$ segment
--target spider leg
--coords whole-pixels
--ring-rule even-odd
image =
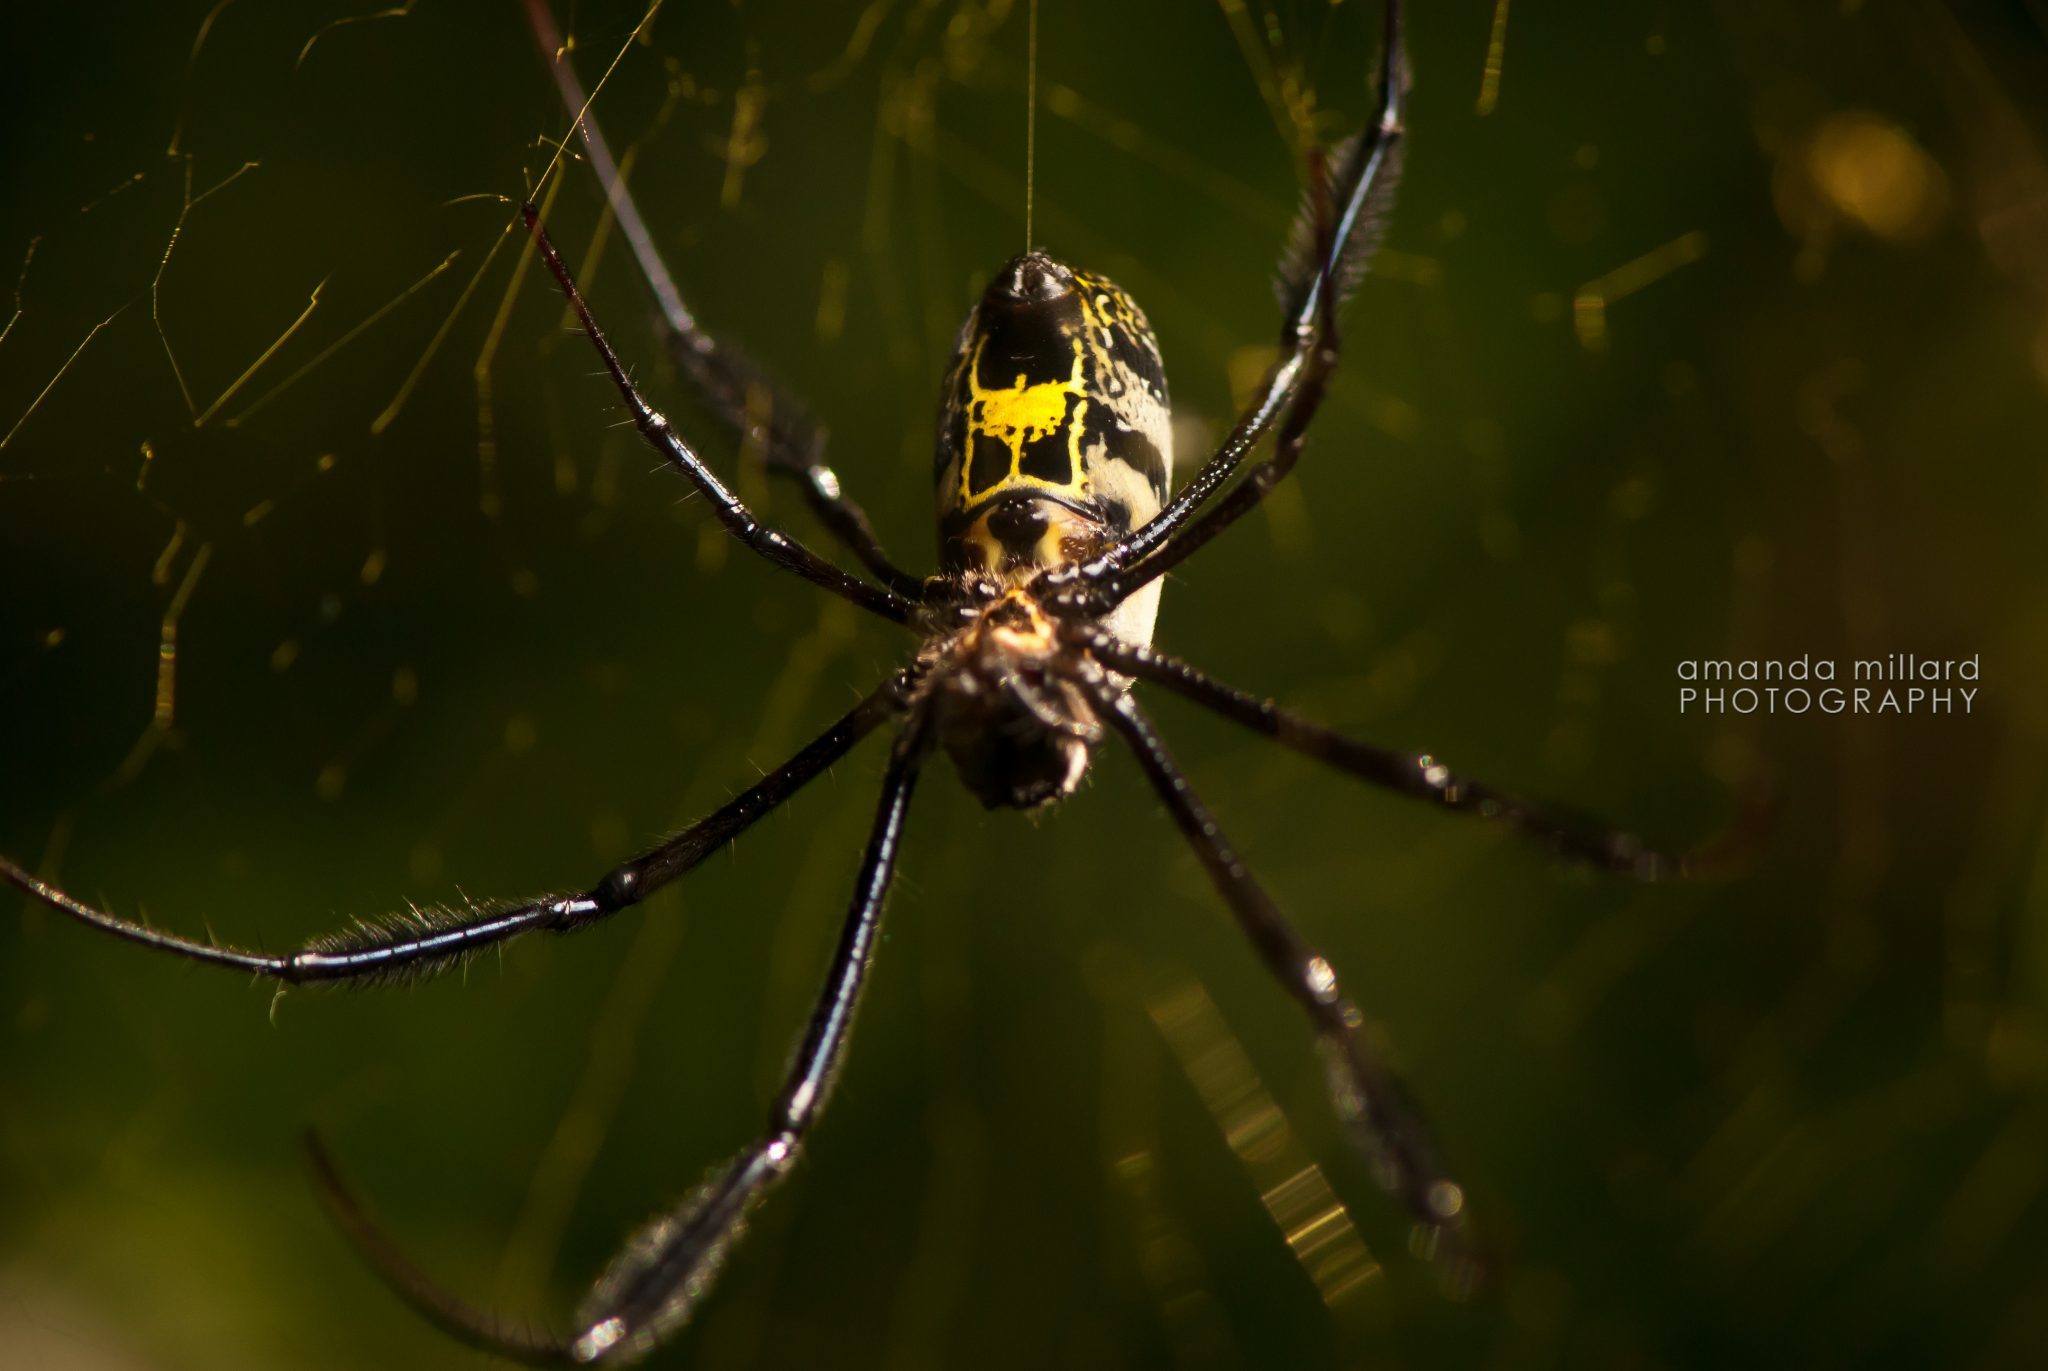
[[[547,266],[583,326],[607,373],[616,385],[645,441],[692,482],[712,503],[721,522],[742,543],[773,564],[794,573],[882,617],[901,623],[909,622],[913,603],[891,590],[871,584],[836,567],[793,538],[762,523],[710,469],[661,414],[641,396],[583,298],[572,275],[540,223],[538,209],[530,202],[522,206],[523,217]]]
[[[789,798],[898,710],[908,677],[898,676],[869,696],[775,771],[693,826],[619,866],[585,894],[550,896],[515,905],[451,911],[415,911],[391,920],[365,921],[288,953],[266,954],[183,937],[89,906],[0,856],[0,880],[61,913],[120,938],[195,961],[238,969],[289,984],[340,982],[363,984],[427,976],[457,966],[482,948],[530,931],[572,932],[639,903],[689,870]]]
[[[328,1148],[317,1133],[308,1129],[302,1140],[314,1188],[329,1216],[382,1280],[414,1311],[460,1342],[517,1362],[541,1366],[574,1364],[568,1345],[557,1337],[508,1326],[446,1291],[423,1273],[385,1233],[344,1179]]]
[[[913,713],[896,740],[848,914],[819,1000],[761,1136],[675,1208],[657,1217],[632,1238],[595,1285],[576,1316],[577,1332],[568,1340],[516,1334],[427,1279],[372,1222],[344,1188],[317,1141],[313,1150],[315,1177],[346,1234],[399,1296],[439,1326],[467,1342],[528,1362],[585,1364],[633,1361],[646,1354],[686,1322],[711,1285],[756,1203],[795,1165],[806,1137],[824,1107],[848,1041],[851,1024],[878,939],[883,902],[891,883],[905,819],[930,736],[922,710]]]
[[[1045,577],[1048,589],[1066,589],[1070,603],[1085,614],[1100,615],[1194,549],[1167,555],[1182,536],[1193,536],[1198,547],[1256,503],[1291,468],[1337,355],[1333,325],[1338,305],[1360,275],[1373,248],[1398,179],[1406,88],[1400,0],[1386,0],[1377,116],[1367,130],[1338,149],[1335,186],[1310,193],[1282,269],[1284,317],[1280,355],[1220,448],[1156,516],[1089,561]],[[1233,499],[1226,512],[1212,511],[1198,531],[1188,526],[1198,510],[1228,482],[1241,463],[1283,416],[1288,416],[1278,454],[1258,471],[1251,492]]]
[[[909,804],[929,742],[926,714],[921,709],[906,722],[894,747],[848,913],[824,987],[762,1135],[691,1199],[650,1225],[597,1283],[579,1316],[584,1329],[575,1346],[586,1360],[618,1347],[625,1356],[648,1349],[687,1319],[754,1203],[794,1165],[808,1133],[822,1111],[843,1057],[855,1012],[879,936],[883,903],[892,879]]]
[[[1189,664],[1145,646],[1126,643],[1096,629],[1077,625],[1069,630],[1097,660],[1117,671],[1158,685],[1304,755],[1363,780],[1456,812],[1480,816],[1506,825],[1570,859],[1647,882],[1690,873],[1687,860],[1648,849],[1637,837],[1581,815],[1523,800],[1455,774],[1431,756],[1383,748],[1348,737],[1217,680]]]
[[[1325,297],[1325,307],[1331,314],[1311,352],[1279,430],[1272,456],[1252,468],[1241,480],[1141,562],[1110,574],[1094,587],[1093,600],[1106,610],[1191,556],[1254,507],[1293,470],[1305,446],[1308,430],[1320,407],[1339,359],[1333,295]]]
[[[1341,989],[1331,965],[1290,924],[1238,856],[1134,700],[1097,682],[1091,689],[1097,709],[1128,746],[1269,971],[1307,1013],[1327,1054],[1335,1103],[1363,1150],[1375,1163],[1386,1188],[1397,1196],[1424,1232],[1430,1249],[1448,1261],[1457,1276],[1478,1276],[1478,1262],[1465,1243],[1464,1192],[1440,1165],[1427,1125],[1408,1092],[1375,1045],[1373,1028]]]
[[[887,589],[913,600],[922,593],[923,580],[901,569],[885,553],[862,506],[845,493],[835,472],[822,461],[827,436],[797,399],[778,386],[741,349],[719,341],[703,328],[683,298],[619,170],[577,78],[547,0],[526,0],[527,15],[543,59],[547,61],[566,110],[574,119],[594,173],[604,187],[623,234],[654,297],[673,356],[706,405],[735,432],[745,446],[761,453],[770,473],[794,482],[814,516]]]

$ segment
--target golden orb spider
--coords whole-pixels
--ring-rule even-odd
[[[409,1264],[352,1199],[323,1148],[311,1141],[313,1167],[336,1218],[398,1293],[453,1335],[512,1358],[539,1363],[621,1363],[649,1352],[690,1318],[754,1205],[795,1163],[832,1087],[874,950],[914,786],[931,751],[946,750],[967,787],[988,807],[1041,808],[1075,791],[1106,734],[1127,746],[1270,972],[1306,1011],[1328,1055],[1336,1106],[1435,1252],[1470,1265],[1463,1192],[1440,1164],[1425,1125],[1324,958],[1289,924],[1231,847],[1131,693],[1136,681],[1167,690],[1352,776],[1455,811],[1499,820],[1577,860],[1646,880],[1675,874],[1683,865],[1618,832],[1457,777],[1436,760],[1356,742],[1222,683],[1150,646],[1162,576],[1244,515],[1294,467],[1339,359],[1338,308],[1364,271],[1393,198],[1402,147],[1405,73],[1399,0],[1388,0],[1374,122],[1319,161],[1280,271],[1281,352],[1221,446],[1177,492],[1171,491],[1172,439],[1164,368],[1146,316],[1115,284],[1032,250],[1000,268],[966,321],[942,395],[934,452],[942,570],[924,579],[901,570],[822,458],[822,433],[742,353],[704,331],[660,269],[593,125],[579,119],[590,157],[643,256],[678,363],[712,411],[765,454],[771,472],[797,483],[816,517],[867,574],[851,574],[755,516],[636,388],[528,202],[523,219],[645,441],[701,493],[733,537],[766,560],[920,636],[911,660],[794,756],[716,812],[575,894],[370,920],[278,956],[182,937],[94,908],[0,857],[0,878],[59,912],[140,945],[289,984],[385,982],[434,974],[524,932],[582,930],[646,899],[747,829],[886,723],[897,725],[880,799],[823,991],[762,1133],[684,1201],[645,1226],[597,1281],[564,1337],[519,1333],[448,1294]],[[571,111],[584,108],[541,0],[528,7]],[[1272,454],[1238,472],[1267,436]]]

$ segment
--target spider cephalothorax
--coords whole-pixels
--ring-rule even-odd
[[[930,696],[936,735],[968,789],[987,807],[1035,808],[1071,794],[1085,775],[1100,728],[1095,709],[1073,672],[1074,651],[1063,639],[1058,622],[1025,588],[1003,590],[973,612],[966,626],[935,642],[926,650],[922,689]]]
[[[794,1165],[831,1090],[876,943],[912,794],[929,751],[946,749],[969,789],[990,807],[1036,808],[1074,790],[1103,735],[1125,744],[1269,971],[1302,1008],[1330,1055],[1336,1104],[1435,1254],[1467,1268],[1462,1193],[1437,1160],[1424,1124],[1331,967],[1290,924],[1230,846],[1131,693],[1134,680],[1174,693],[1344,773],[1451,810],[1494,818],[1575,858],[1649,880],[1675,867],[1628,836],[1460,779],[1431,757],[1371,747],[1225,685],[1150,647],[1161,577],[1254,507],[1293,468],[1337,361],[1336,310],[1367,260],[1396,178],[1404,79],[1398,4],[1387,4],[1376,122],[1334,152],[1313,187],[1281,271],[1280,354],[1224,442],[1169,501],[1172,450],[1165,376],[1143,312],[1115,285],[1031,251],[1004,266],[970,313],[942,397],[935,461],[943,574],[921,579],[896,566],[822,457],[825,435],[743,355],[710,335],[685,306],[611,161],[542,3],[527,6],[538,39],[659,305],[679,367],[709,409],[788,479],[865,574],[849,572],[755,516],[636,387],[528,203],[525,221],[644,440],[694,486],[729,533],[762,558],[922,637],[913,658],[787,761],[697,823],[620,866],[585,892],[509,904],[406,911],[273,955],[177,935],[91,907],[0,857],[0,878],[63,914],[138,944],[287,983],[364,983],[431,974],[526,932],[586,929],[656,894],[784,802],[884,724],[897,726],[879,802],[822,993],[760,1134],[688,1198],[648,1224],[597,1283],[565,1336],[512,1332],[427,1281],[372,1224],[316,1148],[316,1173],[338,1219],[399,1294],[456,1335],[523,1361],[624,1362],[655,1347],[696,1308],[754,1204]],[[1272,454],[1248,460],[1268,436]]]

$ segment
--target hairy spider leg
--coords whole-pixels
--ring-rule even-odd
[[[587,892],[573,896],[550,896],[514,905],[455,912],[419,910],[398,917],[358,921],[353,927],[314,939],[292,953],[270,954],[186,938],[90,906],[0,856],[0,879],[54,910],[122,939],[195,961],[237,969],[288,984],[385,982],[428,976],[458,966],[481,949],[533,930],[566,932],[580,929],[639,903],[684,874],[799,791],[899,709],[908,678],[899,676],[875,691],[776,770],[696,824],[616,868]]]
[[[631,413],[636,429],[651,448],[682,473],[712,504],[719,520],[735,538],[764,559],[897,624],[910,622],[913,601],[841,570],[792,537],[760,521],[680,437],[663,414],[652,408],[638,391],[579,290],[572,275],[541,224],[537,207],[529,200],[521,211],[546,265],[578,317],[601,362]]]
[[[1082,614],[1096,617],[1143,587],[1180,558],[1156,560],[1301,395],[1305,385],[1319,386],[1336,364],[1335,334],[1325,326],[1361,275],[1377,240],[1396,188],[1405,126],[1406,71],[1399,0],[1386,0],[1378,108],[1373,124],[1338,150],[1339,169],[1333,194],[1320,193],[1312,186],[1282,262],[1283,324],[1280,355],[1214,455],[1153,519],[1085,563],[1047,574],[1046,586],[1064,590]],[[1198,546],[1257,502],[1278,478],[1276,474],[1198,538]],[[1299,432],[1279,474],[1298,456]],[[1304,432],[1315,407],[1312,401],[1297,427]]]
[[[1566,858],[1646,882],[1681,876],[1689,871],[1688,860],[1651,849],[1635,836],[1583,815],[1525,800],[1455,773],[1431,755],[1384,748],[1349,737],[1211,677],[1190,664],[1146,646],[1125,643],[1081,624],[1067,630],[1099,661],[1118,672],[1157,685],[1310,758],[1362,780],[1458,813],[1473,815],[1505,825]]]
[[[828,435],[798,398],[781,386],[744,351],[707,331],[683,298],[614,159],[573,69],[571,50],[563,42],[547,0],[526,0],[526,10],[537,45],[586,149],[593,172],[605,190],[622,232],[656,303],[671,353],[708,408],[736,434],[745,449],[759,453],[770,474],[792,481],[819,522],[887,589],[912,600],[922,594],[923,579],[901,569],[885,552],[865,511],[844,489],[838,476],[823,460]]]
[[[823,1110],[846,1049],[856,1010],[880,933],[883,905],[893,877],[909,805],[931,742],[927,710],[915,707],[896,738],[848,912],[820,997],[761,1135],[674,1209],[659,1215],[634,1236],[596,1282],[576,1317],[576,1332],[566,1339],[515,1331],[448,1292],[421,1272],[369,1217],[316,1141],[314,1173],[340,1226],[394,1292],[449,1334],[471,1344],[519,1360],[542,1363],[621,1364],[644,1356],[687,1320],[712,1284],[748,1215],[769,1189],[794,1167],[810,1130]]]
[[[1401,1081],[1373,1044],[1371,1026],[1344,993],[1329,962],[1295,930],[1241,860],[1131,695],[1097,682],[1090,687],[1107,724],[1126,743],[1270,973],[1309,1016],[1329,1058],[1331,1085],[1338,1109],[1381,1174],[1381,1181],[1425,1231],[1430,1249],[1461,1277],[1476,1279],[1480,1265],[1465,1239],[1464,1192],[1442,1167],[1426,1123]]]

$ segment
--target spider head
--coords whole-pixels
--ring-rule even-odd
[[[936,645],[931,684],[938,736],[967,788],[988,808],[1036,809],[1072,793],[1085,775],[1100,728],[1083,692],[1068,680],[1062,669],[1073,660],[1048,615],[1027,592],[1012,589],[989,600],[967,626]]]

